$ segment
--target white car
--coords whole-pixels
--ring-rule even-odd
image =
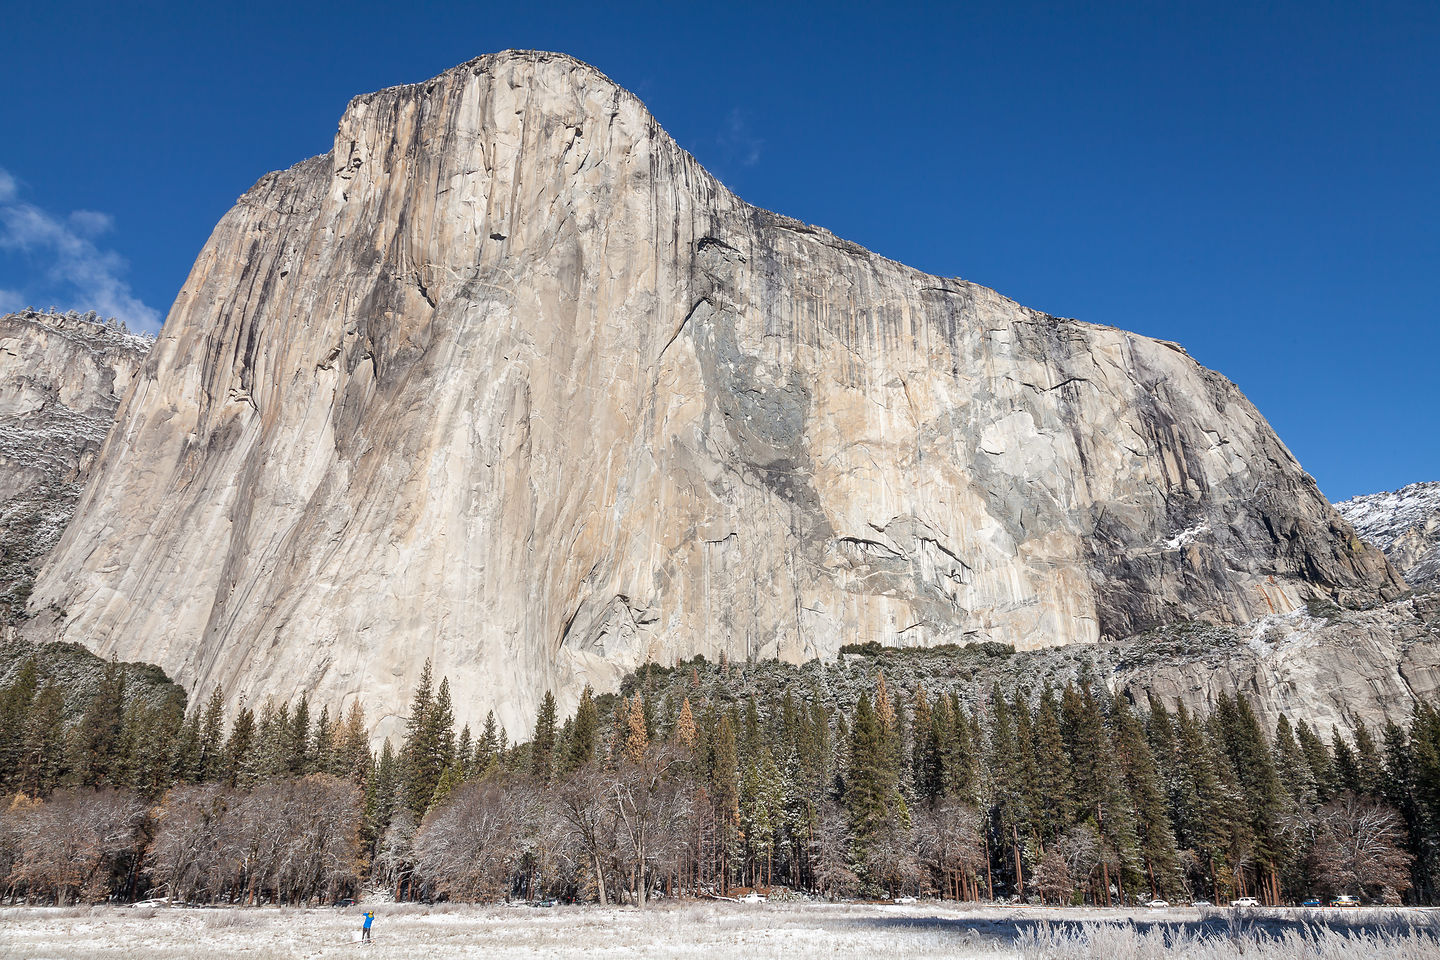
[[[1207,900],[1201,899],[1192,901],[1191,906],[1196,908],[1203,907],[1209,907],[1213,904]]]
[[[765,902],[766,898],[754,892],[750,892],[739,898],[739,902],[751,904]]]
[[[913,904],[917,902],[916,898],[912,896],[901,896],[893,900],[893,903],[898,904]]]
[[[1231,901],[1231,907],[1256,907],[1260,906],[1259,902],[1256,898],[1250,897],[1243,897]]]
[[[1148,908],[1153,909],[1165,909],[1170,907],[1170,903],[1163,899],[1157,899],[1148,902],[1144,905]]]

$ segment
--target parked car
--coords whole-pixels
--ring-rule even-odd
[[[1331,906],[1336,907],[1356,907],[1360,906],[1360,901],[1356,897],[1349,895],[1341,895],[1334,898],[1331,902]]]
[[[766,898],[755,892],[750,892],[739,898],[739,902],[752,904],[764,902]]]
[[[1170,903],[1163,899],[1156,899],[1146,903],[1145,906],[1151,909],[1165,909],[1170,907]]]
[[[917,902],[916,898],[912,896],[902,896],[894,899],[893,902],[896,904],[913,904]]]
[[[1301,907],[1312,908],[1317,908],[1322,906],[1321,901],[1317,898],[1312,897],[1305,900],[1301,903]]]
[[[1191,906],[1196,908],[1203,907],[1209,907],[1214,906],[1209,900],[1202,899],[1192,901]]]
[[[1230,905],[1233,907],[1256,907],[1260,906],[1259,902],[1256,898],[1250,897],[1242,897],[1231,901]]]

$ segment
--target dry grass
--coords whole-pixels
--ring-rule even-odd
[[[989,907],[967,909],[930,903],[903,906],[789,903],[753,905],[690,903],[660,905],[643,913],[630,908],[378,904],[373,946],[355,945],[362,908],[297,910],[220,908],[0,908],[0,957],[33,960],[240,958],[258,960],[363,956],[375,960],[447,960],[451,958],[667,958],[703,960],[830,960],[834,958],[984,960],[1050,958],[1244,960],[1440,960],[1440,918],[1426,911],[1305,914],[1298,913],[1088,910],[1011,910]]]

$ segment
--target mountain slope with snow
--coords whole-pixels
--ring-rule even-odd
[[[1420,589],[1440,587],[1440,481],[1412,483],[1395,491],[1358,496],[1336,504],[1336,508],[1361,536],[1382,549],[1411,586]]]
[[[89,469],[112,424],[121,397],[142,366],[153,341],[125,330],[122,325],[87,316],[28,310],[0,316],[0,624],[21,618],[39,566],[60,538],[89,476]]]

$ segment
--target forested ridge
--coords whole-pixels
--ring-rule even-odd
[[[361,705],[334,712],[306,697],[226,712],[221,689],[188,709],[180,696],[134,696],[134,671],[108,664],[80,704],[67,705],[61,683],[32,655],[0,691],[0,896],[36,902],[170,897],[191,902],[327,902],[378,887],[399,898],[470,900],[532,898],[643,903],[654,896],[724,895],[756,887],[836,898],[914,895],[1059,903],[1253,896],[1268,904],[1350,892],[1372,902],[1434,902],[1440,885],[1440,709],[1422,703],[1407,726],[1326,735],[1285,718],[1266,730],[1246,697],[1222,697],[1203,715],[1173,704],[1130,702],[1083,676],[1061,685],[975,691],[889,677],[877,659],[870,680],[824,696],[799,681],[801,668],[692,662],[631,674],[618,695],[585,696],[563,720],[547,694],[533,729],[513,741],[490,715],[479,731],[456,727],[450,684],[425,670],[400,742],[372,750]]]

